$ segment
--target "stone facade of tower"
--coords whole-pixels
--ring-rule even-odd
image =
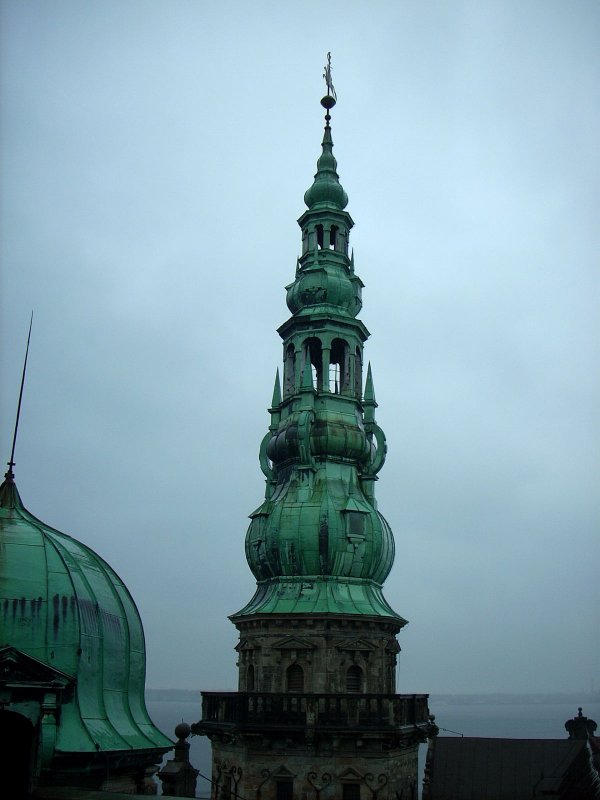
[[[349,200],[339,181],[331,136],[330,112],[336,100],[329,94],[321,101],[326,110],[326,125],[315,180],[304,196],[307,209],[298,221],[302,232],[302,253],[297,262],[295,280],[287,288],[287,304],[293,316],[278,329],[283,341],[283,382],[277,373],[270,413],[272,422],[260,448],[260,463],[266,479],[265,501],[252,513],[246,540],[246,557],[258,584],[251,602],[231,617],[238,630],[239,692],[203,694],[203,717],[191,730],[211,737],[213,752],[213,798],[239,797],[272,800],[320,797],[341,800],[409,798],[417,796],[417,746],[438,731],[429,718],[427,695],[396,695],[397,634],[406,622],[386,602],[381,589],[394,561],[394,540],[390,527],[378,510],[373,487],[386,456],[386,439],[375,418],[376,404],[370,367],[363,387],[363,346],[370,333],[359,319],[362,286],[348,244],[353,221],[345,208]]]

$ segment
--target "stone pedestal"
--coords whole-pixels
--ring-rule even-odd
[[[187,797],[195,797],[197,776],[198,772],[191,764],[189,760],[189,753],[190,745],[186,740],[190,733],[190,726],[185,723],[181,723],[174,729],[177,740],[173,759],[167,761],[163,769],[159,771],[158,776],[162,783],[164,796]]]

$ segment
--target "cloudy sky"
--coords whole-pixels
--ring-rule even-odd
[[[255,586],[243,555],[247,517],[264,495],[257,455],[281,351],[275,328],[288,317],[283,288],[294,276],[303,193],[312,181],[322,132],[322,67],[329,49],[339,101],[332,120],[340,177],[350,197],[356,268],[366,285],[362,318],[373,334],[367,346],[390,456],[377,484],[380,507],[395,531],[397,555],[385,596],[411,625],[401,634],[400,692],[587,691],[600,685],[598,542],[599,413],[600,5],[595,1],[465,2],[267,2],[6,0],[2,5],[2,422],[1,455],[8,459],[30,310],[35,318],[16,460],[17,485],[30,512],[82,540],[109,561],[130,587],[145,621],[150,687],[234,688],[236,631],[226,617],[246,604]]]

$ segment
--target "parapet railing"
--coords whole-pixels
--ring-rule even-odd
[[[220,693],[216,692],[202,692],[202,719],[200,725],[226,725],[246,727],[255,726],[272,726],[299,727],[312,726],[341,728],[359,726],[366,728],[396,728],[409,725],[423,725],[429,723],[428,695],[332,694],[237,692]]]

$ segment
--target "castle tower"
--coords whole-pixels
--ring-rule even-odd
[[[292,316],[278,330],[283,342],[283,380],[276,374],[269,429],[260,446],[260,464],[266,479],[265,501],[252,513],[246,540],[246,557],[258,584],[254,597],[231,618],[239,631],[239,691],[235,693],[203,693],[203,717],[191,730],[210,736],[213,750],[213,796],[286,800],[290,798],[330,798],[334,800],[417,798],[417,746],[436,731],[428,715],[427,695],[398,695],[395,683],[398,633],[407,622],[388,605],[381,588],[394,562],[394,541],[391,529],[377,507],[374,486],[386,455],[385,437],[375,418],[376,403],[370,366],[363,391],[363,346],[370,333],[359,319],[363,283],[355,272],[353,255],[349,255],[349,235],[353,224],[333,153],[330,111],[336,103],[329,64],[325,74],[329,91],[321,102],[326,110],[323,141],[314,181],[303,197],[307,208],[298,221],[302,234],[302,252],[286,297]]]

